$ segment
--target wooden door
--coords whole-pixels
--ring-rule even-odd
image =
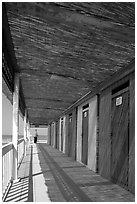
[[[68,156],[71,156],[71,151],[72,137],[72,115],[73,114],[69,115],[68,126]]]
[[[88,120],[89,116],[89,110],[85,110],[83,111],[82,124],[82,164],[83,162],[86,166],[87,165],[88,153],[88,124],[89,118]]]
[[[111,178],[113,182],[121,184],[125,186],[129,185],[128,184],[128,163],[129,145],[129,141],[128,143],[129,137],[129,92],[127,89],[124,93],[124,91],[119,95],[118,95],[113,98],[112,99],[112,126],[111,149]]]
[[[63,151],[63,118],[61,121],[61,151]]]

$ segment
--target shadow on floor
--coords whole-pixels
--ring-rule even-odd
[[[31,147],[31,154],[27,156],[30,156],[29,167],[29,175],[28,177],[20,178],[20,180],[16,182],[13,182],[5,199],[4,202],[33,202],[33,186],[32,171],[33,155],[33,148],[31,145],[30,149]]]
[[[41,167],[41,171],[46,171],[43,175],[45,180],[45,184],[48,188],[48,193],[51,201],[54,202],[111,202],[134,202],[134,195],[117,185],[111,182],[85,167],[85,166],[77,162],[58,151],[48,145],[44,144],[37,144],[39,154],[38,155]]]
[[[57,157],[54,158],[50,156],[50,155],[46,149],[46,145],[39,144],[38,147],[41,153],[38,154],[40,163],[41,169],[43,172],[45,170],[46,166],[43,166],[43,160],[45,161],[45,165],[51,170],[49,172],[49,170],[44,174],[43,174],[45,179],[45,183],[48,188],[48,193],[51,200],[51,201],[56,202],[62,201],[73,202],[90,202],[92,201],[79,187],[65,172],[57,163],[55,160]],[[78,168],[81,167],[83,168],[83,166],[78,166]],[[75,166],[72,167],[75,168]]]

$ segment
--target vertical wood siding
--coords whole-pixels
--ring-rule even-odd
[[[106,89],[100,96],[100,100],[99,117],[99,174],[109,179],[110,179],[110,170],[111,152],[111,93],[110,89]]]
[[[129,80],[129,135],[126,146],[129,150],[128,149],[129,155],[129,157],[127,157],[128,163],[128,171],[127,186],[128,190],[129,190],[134,193],[135,191],[135,82],[134,73],[132,73],[119,81],[112,86],[102,92],[100,96],[99,115],[99,153],[98,151],[99,158],[98,165],[99,169],[99,174],[109,179],[111,179],[112,169],[111,159],[112,155],[112,137],[111,133],[112,129],[111,124],[112,117],[111,119],[112,112],[112,95],[111,93],[113,88],[117,87]],[[122,169],[125,168],[123,163],[123,165]],[[117,142],[119,146],[119,143],[121,140]],[[123,125],[123,128],[125,128],[125,125]],[[124,186],[122,184],[122,183],[120,185]]]
[[[132,74],[130,82],[130,121],[129,128],[130,126],[129,136],[130,134],[129,139],[129,181],[128,179],[129,190],[134,193],[135,193],[135,76],[136,75]]]

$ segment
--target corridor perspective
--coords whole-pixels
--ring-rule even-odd
[[[135,2],[31,2],[17,2],[2,2],[2,202],[135,202]]]
[[[9,190],[8,194],[4,202],[134,202],[134,196],[129,192],[117,185],[116,185],[85,167],[85,165],[79,163],[70,158],[56,150],[52,147],[46,144],[40,143],[34,144],[28,148],[28,152],[22,163],[18,174],[21,180],[13,184]]]

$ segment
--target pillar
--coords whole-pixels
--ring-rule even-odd
[[[14,146],[13,151],[13,160],[12,173],[12,177],[15,181],[17,178],[17,161],[18,163],[17,158],[18,158],[17,155],[18,155],[17,148],[18,141],[19,127],[19,78],[18,74],[15,74],[14,82],[14,86],[13,101],[13,129],[12,136],[13,148]]]
[[[28,120],[27,125],[27,137],[29,140],[29,142],[31,142],[30,133],[30,125]]]
[[[25,110],[24,123],[24,142],[25,140],[24,147],[24,154],[26,157],[26,152],[27,138],[27,110]]]

